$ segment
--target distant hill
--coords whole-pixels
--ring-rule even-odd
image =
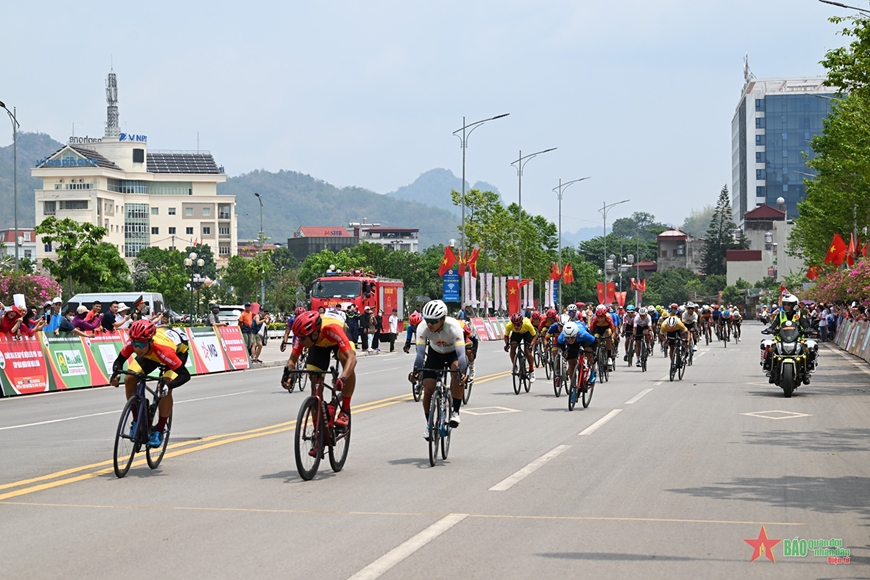
[[[586,227],[578,229],[576,232],[572,233],[563,231],[562,235],[563,243],[567,243],[571,245],[576,245],[580,243],[602,235],[602,227],[596,227]]]
[[[18,228],[34,228],[35,212],[35,190],[42,187],[42,179],[31,177],[30,171],[35,165],[37,161],[60,149],[63,145],[44,133],[19,133],[17,137],[18,201]],[[0,149],[0,205],[3,209],[0,213],[0,229],[12,228],[14,224],[14,208],[13,167],[14,149],[12,144]]]
[[[446,210],[459,215],[461,211],[460,207],[454,205],[451,196],[451,190],[461,191],[462,180],[451,171],[446,169],[438,168],[423,173],[412,183],[385,195],[401,200],[420,203]],[[499,193],[496,187],[488,183],[479,181],[472,186],[466,182],[466,189],[478,189],[484,191],[491,191]]]
[[[456,237],[459,219],[451,212],[417,203],[379,194],[362,188],[352,187],[338,188],[326,182],[301,173],[283,170],[276,173],[260,170],[227,179],[227,183],[218,185],[218,194],[236,196],[239,239],[255,239],[260,229],[260,214],[259,203],[253,192],[263,195],[264,211],[264,233],[274,242],[285,242],[300,225],[313,226],[346,226],[351,222],[361,222],[364,218],[369,222],[389,226],[419,228],[421,249]]]

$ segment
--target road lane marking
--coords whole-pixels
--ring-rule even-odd
[[[468,514],[449,514],[379,558],[352,576],[348,580],[375,580],[391,569],[399,563],[466,518]]]
[[[102,510],[132,510],[214,512],[319,515],[350,516],[368,516],[442,518],[453,514],[435,513],[359,511],[349,511],[313,509],[246,508],[196,506],[140,505],[110,505],[9,501],[1,501],[0,505],[26,507],[69,508]],[[728,520],[715,520],[672,518],[586,516],[521,515],[509,514],[467,514],[468,518],[491,519],[537,520],[566,521],[599,521],[657,523],[749,525],[784,526],[806,526],[807,522],[783,522]]]
[[[865,365],[863,365],[858,362],[851,356],[846,354],[842,351],[838,349],[834,350],[834,351],[843,358],[850,362],[857,368],[866,374],[870,375],[870,370],[867,369]],[[833,351],[833,348],[828,349]],[[858,359],[862,360],[863,363],[863,359]]]
[[[580,436],[589,435],[593,433],[602,426],[608,422],[622,411],[622,409],[613,409],[603,417],[579,433]]]
[[[546,463],[568,449],[571,445],[560,445],[530,463],[507,478],[498,483],[489,489],[489,491],[505,491],[541,467]]]
[[[118,414],[119,410],[110,411],[62,418],[32,423],[0,427],[0,431],[50,424],[80,419],[113,414]],[[243,394],[251,393],[256,391],[250,390],[248,391],[205,397],[180,401],[175,401],[175,404],[179,404],[204,400],[228,397]]]
[[[625,404],[632,404],[636,402],[654,389],[652,388],[647,388],[642,391],[632,398],[624,403]]]

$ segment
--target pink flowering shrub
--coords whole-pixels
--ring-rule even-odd
[[[62,289],[60,284],[53,280],[44,276],[38,275],[16,273],[0,274],[0,301],[10,307],[13,303],[13,294],[24,294],[27,306],[39,306],[55,297],[62,295]]]
[[[870,304],[870,260],[865,259],[856,263],[853,269],[840,270],[820,277],[816,284],[803,293],[803,297],[827,303],[831,302],[856,300],[865,304]]]

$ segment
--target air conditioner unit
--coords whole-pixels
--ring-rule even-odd
[[[59,182],[62,183],[65,181],[62,179],[60,179]]]

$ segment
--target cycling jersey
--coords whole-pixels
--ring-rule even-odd
[[[561,332],[561,328],[559,324],[558,323],[554,323],[548,328],[547,333],[549,335],[557,335]]]
[[[697,323],[698,318],[697,313],[690,313],[687,311],[682,314],[682,321],[686,326]]]
[[[322,324],[320,331],[320,339],[315,343],[314,348],[335,349],[344,352],[353,350],[351,343],[344,331],[344,326],[342,321],[335,318],[327,317],[321,317]],[[294,340],[292,353],[298,356],[303,352],[302,340]]]
[[[519,334],[523,334],[530,333],[532,337],[536,336],[536,331],[534,326],[528,318],[524,318],[521,326],[519,330],[515,329],[515,328],[512,322],[508,322],[508,323],[505,327],[505,335],[509,335],[511,333]]]
[[[611,329],[615,330],[614,320],[610,316],[600,317],[596,316],[592,320],[591,325],[593,332],[598,332],[602,329]]]
[[[575,344],[579,344],[585,346],[592,346],[596,340],[593,336],[583,329],[580,329],[576,338]],[[571,345],[568,341],[567,337],[565,337],[564,332],[559,334],[557,341],[560,347],[570,347]]]
[[[452,317],[445,317],[444,323],[439,331],[431,331],[428,326],[417,332],[417,346],[424,346],[428,343],[431,349],[438,353],[445,354],[449,352],[454,351],[459,347],[465,347],[466,343],[464,332],[458,321]],[[418,366],[423,365],[421,360]]]
[[[729,310],[725,310],[721,312],[721,318],[727,320],[731,319],[731,313]]]
[[[685,332],[688,330],[681,320],[675,316],[671,316],[663,322],[661,329],[663,332],[667,332],[669,335],[674,334],[680,332]],[[670,326],[672,321],[676,323],[674,326]]]
[[[650,326],[653,322],[651,316],[647,315],[648,316],[643,317],[639,314],[634,316],[633,325],[636,327],[646,327]]]
[[[554,322],[554,319],[543,319],[538,327],[538,332],[545,332],[546,329],[549,329]]]
[[[173,370],[177,370],[185,363],[179,355],[186,355],[189,349],[186,337],[182,337],[175,329],[165,328],[158,328],[152,340],[149,354],[142,356],[137,354],[137,359],[149,360],[166,366]],[[120,352],[117,360],[125,361],[134,354],[132,341],[128,340]]]
[[[712,313],[712,317],[714,320],[718,320],[720,318],[721,314],[721,313],[718,309],[714,309]]]

